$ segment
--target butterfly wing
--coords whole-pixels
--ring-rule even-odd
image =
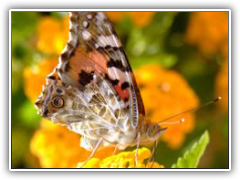
[[[139,117],[145,115],[144,108],[140,93],[130,65],[120,41],[110,22],[103,12],[72,12],[70,15],[70,29],[69,40],[59,59],[59,65],[57,69],[62,80],[83,90],[85,86],[93,81],[93,76],[95,75],[100,76],[107,80],[113,87],[117,94],[124,103],[126,108],[129,109],[130,115],[132,119],[132,125],[136,127],[139,121]]]

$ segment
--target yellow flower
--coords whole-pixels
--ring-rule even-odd
[[[32,67],[28,67],[24,69],[23,75],[24,79],[24,90],[27,97],[33,102],[37,99],[40,94],[42,90],[42,84],[43,86],[46,82],[46,76],[51,73],[57,64],[57,59],[46,59],[41,61]]]
[[[141,93],[143,100],[146,112],[146,116],[153,122],[159,122],[164,119],[178,113],[189,109],[198,106],[198,99],[194,92],[184,79],[177,72],[170,70],[165,70],[158,65],[154,64],[150,64],[141,67],[135,70],[136,79],[140,88]],[[165,142],[172,148],[177,148],[181,146],[185,139],[186,134],[191,132],[193,130],[195,123],[194,117],[194,113],[188,113],[183,115],[172,118],[169,122],[174,121],[178,121],[182,118],[185,118],[185,123],[181,124],[172,125],[163,133],[162,137]],[[164,127],[167,125],[161,125]]]
[[[67,16],[65,17],[64,17],[63,21],[60,21],[53,17],[46,17],[42,18],[37,27],[37,35],[38,39],[37,44],[37,48],[44,53],[53,54],[59,55],[63,49],[68,39],[69,23],[69,17]]]
[[[123,17],[128,16],[130,17],[136,26],[140,27],[144,27],[148,25],[149,23],[150,25],[151,20],[155,13],[156,12],[106,12],[106,13],[108,17],[111,21],[116,22],[120,21]]]
[[[220,108],[225,111],[228,111],[228,62],[226,59],[223,63],[221,68],[216,78],[216,83],[215,87],[217,96],[221,96],[222,98],[222,100],[218,103]]]
[[[41,128],[35,132],[31,140],[30,147],[31,153],[39,158],[40,164],[42,168],[72,168],[76,167],[78,162],[86,160],[90,156],[91,152],[84,149],[80,147],[80,135],[77,134],[70,131],[65,127],[58,125],[52,124],[52,122],[44,119],[42,119],[41,124]],[[94,157],[99,158],[97,159],[102,159],[109,156],[113,154],[114,148],[105,148],[97,151]]]
[[[190,19],[189,23],[187,27],[186,38],[186,40],[189,44],[198,46],[200,50],[201,53],[205,55],[210,55],[215,54],[219,52],[226,58],[228,55],[228,13],[226,12],[194,12],[190,14]]]
[[[144,162],[145,159],[146,161],[149,157],[150,159],[151,154],[150,150],[146,148],[140,148],[142,149],[138,149],[138,166],[136,165],[135,160],[135,156],[136,150],[132,151],[128,151],[122,152],[116,155],[108,157],[102,160],[95,158],[90,159],[82,168],[139,168],[164,168],[164,166],[162,165],[160,165],[156,162],[153,163],[153,167],[152,165],[152,162],[148,162],[146,165]],[[79,168],[82,166],[83,162],[79,162],[77,168]]]

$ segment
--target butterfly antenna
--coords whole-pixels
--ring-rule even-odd
[[[172,122],[165,122],[177,116],[187,113],[194,111],[196,111],[204,107],[205,106],[215,103],[222,99],[223,98],[219,97],[202,105],[191,109],[187,110],[183,112],[178,113],[167,118],[159,122],[158,125],[165,124],[176,124],[185,122],[185,120],[183,117],[181,120]]]

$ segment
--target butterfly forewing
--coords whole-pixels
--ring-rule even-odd
[[[111,23],[103,12],[74,12],[70,14],[70,38],[63,52],[60,57],[59,73],[63,81],[70,82],[74,81],[78,83],[80,87],[84,87],[88,84],[93,82],[93,76],[96,75],[102,77],[112,85],[117,95],[124,103],[126,108],[129,110],[132,121],[132,126],[137,127],[139,120],[139,114],[144,115],[144,109],[140,93],[137,86],[133,73],[121,43]]]

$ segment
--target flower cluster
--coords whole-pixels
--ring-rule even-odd
[[[37,30],[37,35],[38,39],[37,43],[37,47],[41,52],[49,54],[54,54],[59,55],[63,49],[68,39],[69,23],[69,16],[65,16],[63,20],[64,21],[57,20],[56,18],[50,17],[46,17],[42,18],[42,19],[38,25]]]
[[[24,75],[24,88],[26,96],[33,102],[36,101],[42,90],[42,86],[45,84],[47,75],[48,75],[51,73],[58,63],[56,58],[51,58],[53,59],[44,59],[39,62],[33,66],[31,67],[26,67],[24,70],[23,77]]]
[[[194,92],[181,75],[174,71],[170,70],[165,70],[160,66],[156,64],[148,64],[150,65],[145,65],[135,70],[135,74],[141,93],[146,111],[146,116],[153,122],[159,122],[173,115],[187,110],[191,108],[197,107],[199,103],[197,97]],[[165,132],[164,132],[162,136],[164,141],[172,148],[177,148],[181,146],[185,139],[186,134],[192,131],[194,127],[195,122],[194,117],[194,113],[188,113],[181,116],[176,116],[167,122],[178,121],[185,117],[185,124],[179,124],[173,125]],[[162,125],[163,127],[166,125]]]
[[[40,129],[35,132],[31,140],[30,149],[32,153],[39,158],[40,163],[41,167],[46,168],[72,168],[76,167],[78,162],[86,159],[90,156],[91,152],[84,149],[80,147],[80,138],[81,136],[68,130],[66,127],[58,125],[53,124],[52,122],[45,119],[41,119],[41,125]],[[94,157],[101,159],[112,155],[114,151],[114,148],[110,147],[108,148],[104,148],[97,151]]]
[[[84,165],[83,164],[82,162],[78,163],[78,167],[87,168],[164,168],[164,166],[159,164],[155,162],[150,162],[144,163],[144,160],[148,160],[146,159],[150,158],[151,154],[150,150],[146,148],[141,148],[143,149],[138,149],[138,165],[136,165],[135,156],[136,150],[132,151],[128,151],[122,152],[116,155],[109,157],[106,158],[102,160],[95,158],[93,158]]]
[[[190,14],[190,20],[187,29],[186,35],[186,39],[189,44],[198,46],[202,54],[207,55],[214,55],[218,53],[222,54],[223,61],[221,69],[216,78],[216,86],[215,84],[216,92],[216,96],[221,96],[222,100],[218,103],[221,108],[226,111],[228,110],[228,12],[195,12]]]
[[[228,57],[228,12],[194,12],[190,14],[190,20],[188,24],[186,35],[186,39],[189,44],[198,46],[203,55],[210,55],[215,54],[219,52],[226,58]]]

